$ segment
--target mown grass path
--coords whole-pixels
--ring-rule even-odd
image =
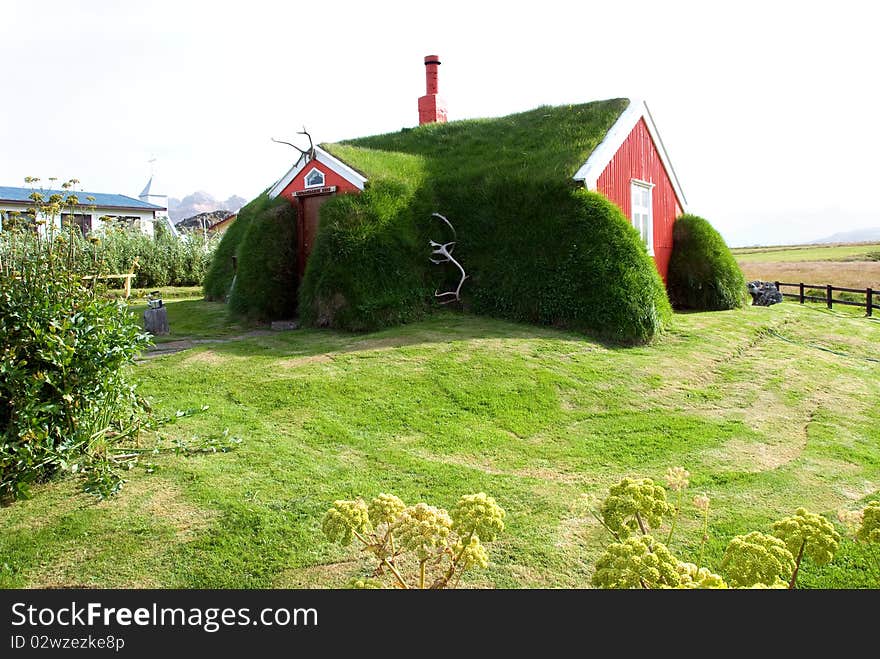
[[[222,306],[201,302],[217,326],[192,335],[227,338],[137,365],[134,375],[161,415],[208,404],[209,409],[165,429],[170,437],[212,436],[226,429],[244,439],[241,447],[227,454],[159,457],[155,474],[136,468],[118,499],[97,504],[68,480],[39,487],[34,498],[0,509],[0,586],[247,587],[341,586],[362,567],[356,553],[331,546],[319,534],[321,516],[332,500],[393,491],[406,501],[450,506],[461,493],[486,491],[508,511],[507,530],[490,551],[491,567],[468,578],[467,586],[586,587],[606,537],[591,515],[609,485],[627,474],[661,479],[668,466],[683,465],[692,473],[690,495],[704,491],[713,498],[709,566],[716,567],[728,539],[738,532],[769,529],[769,523],[802,505],[827,515],[876,497],[880,488],[880,322],[788,304],[730,312],[676,315],[674,328],[652,347],[612,348],[574,334],[452,313],[438,314],[422,322],[365,336],[306,329],[228,340],[235,332],[220,328]],[[800,578],[804,586],[868,586],[859,549],[850,543],[828,568],[805,567]],[[698,513],[686,504],[673,549],[693,561],[699,544]],[[190,306],[185,321],[198,328]]]

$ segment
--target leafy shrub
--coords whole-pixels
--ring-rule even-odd
[[[238,247],[238,270],[229,295],[229,304],[231,312],[260,320],[271,320],[291,317],[296,313],[298,284],[297,269],[296,210],[287,199],[279,197],[267,203],[258,210],[250,210],[247,227]]]
[[[116,447],[127,437],[137,433],[143,418],[144,408],[123,370],[149,342],[123,302],[100,299],[84,285],[77,264],[81,261],[80,240],[73,235],[43,237],[6,231],[0,234],[2,261],[0,268],[0,401],[0,498],[14,498],[27,495],[29,484],[46,480],[61,470],[85,476],[85,489],[103,497],[116,491],[122,483],[117,469],[123,462]]]
[[[163,224],[156,223],[154,237],[145,234],[138,228],[117,222],[107,221],[101,229],[91,232],[86,239],[78,230],[69,231],[65,227],[63,236],[75,261],[70,266],[81,272],[89,271],[99,274],[125,274],[134,270],[135,276],[131,281],[132,288],[155,288],[167,286],[194,286],[202,283],[214,250],[219,242],[218,238],[209,234],[206,239],[201,232],[184,233],[180,238],[174,237]],[[124,282],[120,278],[103,281],[109,287],[121,288]],[[0,243],[0,258],[4,249],[8,249],[8,241],[5,247]]]
[[[363,550],[374,555],[377,565],[371,578],[355,578],[350,585],[356,588],[384,588],[381,576],[392,575],[394,587],[443,589],[456,586],[464,572],[475,567],[488,567],[488,555],[483,543],[494,541],[504,529],[504,511],[491,496],[480,493],[461,497],[451,513],[422,502],[409,507],[395,495],[380,494],[368,504],[361,499],[335,501],[324,517],[321,530],[331,542],[346,546],[356,539]]]
[[[232,257],[238,255],[239,247],[253,218],[263,212],[270,204],[267,190],[239,210],[235,220],[224,233],[214,253],[204,279],[204,292],[206,300],[226,301],[234,278]]]
[[[673,248],[667,277],[669,298],[674,308],[709,311],[734,309],[743,305],[747,295],[745,279],[736,261],[720,235],[705,219],[694,215],[685,214],[676,219],[673,230]]]

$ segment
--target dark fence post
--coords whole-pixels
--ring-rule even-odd
[[[827,285],[826,290],[827,309],[833,309],[833,289],[832,285]]]
[[[866,312],[868,317],[872,317],[873,299],[873,290],[869,286],[866,290]]]
[[[805,302],[805,296],[804,283],[800,281],[799,288],[799,294],[800,298],[799,300],[800,304],[804,304]]]
[[[234,255],[231,257],[232,261],[232,266],[233,274],[237,274],[237,256]]]

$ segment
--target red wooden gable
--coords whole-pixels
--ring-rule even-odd
[[[290,182],[282,191],[280,194],[289,199],[293,199],[297,193],[301,193],[320,189],[320,187],[329,188],[335,187],[337,193],[355,193],[360,192],[358,187],[328,166],[316,159],[309,162]],[[316,169],[324,174],[324,181],[323,185],[316,188],[306,186],[305,180],[314,169]]]
[[[621,208],[628,219],[632,219],[631,196],[631,182],[635,179],[654,184],[652,192],[653,237],[654,258],[659,272],[665,281],[672,249],[672,234],[674,221],[683,212],[671,180],[644,119],[640,118],[598,178],[596,189]]]

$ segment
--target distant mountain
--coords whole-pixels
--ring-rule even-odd
[[[215,224],[233,215],[233,211],[223,210],[218,210],[198,214],[194,216],[175,222],[177,229],[209,229]]]
[[[841,232],[836,233],[828,237],[813,241],[813,243],[844,243],[861,242],[880,241],[880,227],[859,229]]]
[[[168,199],[168,210],[170,218],[176,223],[184,219],[193,217],[202,213],[207,213],[220,210],[236,213],[248,201],[241,197],[234,195],[223,201],[218,200],[210,194],[204,191],[197,191],[180,199],[172,197]]]

